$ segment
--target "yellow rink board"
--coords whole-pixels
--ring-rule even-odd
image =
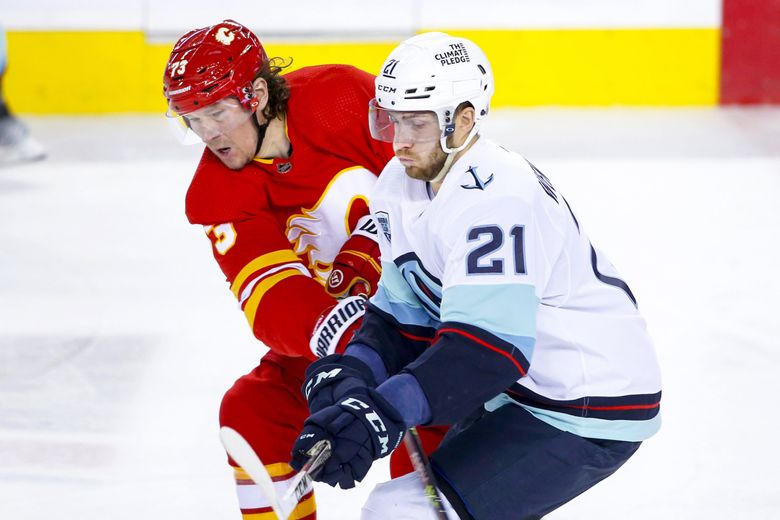
[[[452,34],[470,38],[480,45],[491,60],[498,88],[492,102],[495,108],[549,105],[578,106],[634,105],[657,106],[716,105],[718,100],[720,57],[720,30],[716,28],[701,29],[537,30],[494,30],[448,31]],[[20,32],[8,31],[9,66],[4,82],[4,91],[13,110],[25,114],[84,114],[161,112],[166,109],[161,92],[162,71],[173,43],[149,43],[143,32]],[[265,45],[270,56],[294,57],[292,69],[320,63],[350,63],[374,74],[397,42],[316,42],[294,43],[269,40]]]

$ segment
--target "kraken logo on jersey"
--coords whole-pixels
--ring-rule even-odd
[[[305,254],[308,258],[308,267],[315,275],[317,280],[324,285],[329,277],[333,260],[351,233],[350,222],[354,223],[360,216],[366,212],[368,195],[372,192],[377,177],[364,168],[356,166],[341,171],[331,180],[314,206],[310,208],[301,208],[301,213],[291,215],[287,222],[286,235],[297,255]]]
[[[470,166],[467,172],[471,174],[474,179],[474,185],[469,185],[465,184],[461,185],[462,188],[467,189],[476,189],[483,190],[493,181],[494,175],[492,174],[484,181],[480,178],[476,172],[477,168],[476,166]]]
[[[383,211],[375,212],[375,217],[383,231],[383,233],[389,242],[391,242],[391,236],[389,220],[389,214]]]

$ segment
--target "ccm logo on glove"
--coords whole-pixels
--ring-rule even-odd
[[[365,403],[354,397],[350,397],[341,402],[340,404],[351,408],[360,412],[365,412],[364,415],[365,419],[379,435],[377,437],[381,447],[379,456],[384,456],[389,450],[388,444],[390,438],[386,435],[382,436],[381,433],[387,433],[387,428],[379,415],[370,407]]]
[[[342,368],[335,368],[335,369],[328,371],[321,372],[316,374],[315,378],[310,379],[306,384],[304,392],[305,396],[308,400],[312,389],[324,381],[328,379],[335,378],[338,374],[342,372]]]

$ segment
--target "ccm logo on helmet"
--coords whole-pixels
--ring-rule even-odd
[[[390,93],[395,93],[397,89],[394,87],[392,87],[380,84],[376,86],[379,91]]]

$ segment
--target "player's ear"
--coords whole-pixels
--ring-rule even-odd
[[[456,117],[457,123],[465,129],[467,134],[475,124],[476,114],[474,107],[469,104],[464,105],[466,106],[461,106],[457,112]]]
[[[463,103],[456,110],[455,117],[456,129],[451,139],[454,148],[455,147],[460,146],[465,140],[467,136],[476,122],[476,113],[474,107],[469,103]]]
[[[254,80],[252,84],[259,103],[257,110],[258,112],[262,112],[265,108],[268,102],[269,94],[268,89],[268,85],[265,79],[261,77],[259,77]]]

